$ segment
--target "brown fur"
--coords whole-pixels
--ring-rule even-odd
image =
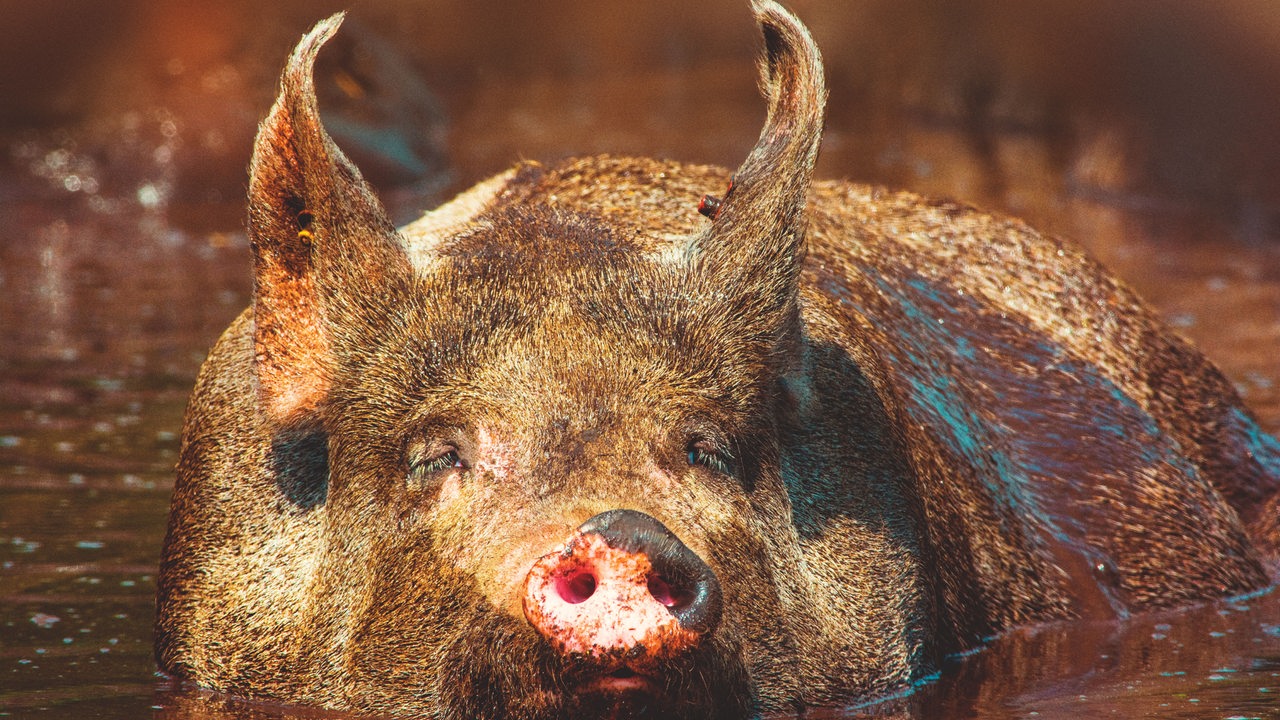
[[[659,519],[717,572],[724,590],[723,620],[715,635],[663,677],[671,704],[646,708],[655,716],[729,717],[865,697],[904,686],[942,657],[1020,623],[1117,615],[1251,590],[1269,583],[1264,563],[1275,560],[1280,445],[1260,432],[1222,375],[1077,248],[972,208],[845,183],[811,182],[825,95],[818,52],[803,27],[775,3],[753,3],[766,37],[761,86],[770,103],[766,125],[714,221],[694,212],[699,195],[728,185],[722,169],[612,156],[513,168],[399,232],[317,121],[310,64],[341,18],[318,25],[289,60],[279,101],[261,128],[252,166],[249,225],[255,254],[256,301],[210,352],[189,407],[160,581],[157,656],[165,671],[226,692],[348,709],[448,718],[587,716],[602,708],[577,705],[571,689],[587,668],[555,653],[521,616],[518,588],[526,570],[586,519],[609,508],[634,508]],[[411,447],[455,447],[466,466],[420,477],[411,472]],[[687,461],[690,442],[710,443],[734,459],[728,475]]]

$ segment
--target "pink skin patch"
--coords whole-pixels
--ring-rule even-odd
[[[508,480],[512,468],[516,466],[516,461],[513,455],[513,450],[510,445],[497,437],[486,428],[480,427],[477,432],[475,453],[476,457],[475,471],[479,474],[489,473],[495,482],[503,482]]]
[[[683,627],[667,608],[680,602],[667,584],[658,577],[647,555],[610,548],[598,534],[574,534],[560,551],[538,558],[526,576],[523,606],[525,617],[537,630],[563,652],[601,658],[627,653],[627,667],[634,670],[682,653],[699,644],[700,634]],[[649,679],[642,675],[610,679],[624,686],[645,686]]]

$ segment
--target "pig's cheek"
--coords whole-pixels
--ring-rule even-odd
[[[703,558],[714,556],[703,540],[706,529],[717,527],[722,517],[722,512],[689,482],[682,478],[674,476],[652,463],[647,469],[647,478],[655,494],[667,498],[673,505],[697,508],[695,523],[703,532],[692,532],[667,518],[667,522],[678,529],[678,535],[694,553]]]
[[[476,453],[477,459],[474,466],[474,470],[479,476],[484,477],[490,482],[507,482],[510,478],[510,472],[515,464],[513,453],[514,449],[511,444],[503,440],[500,435],[494,433],[486,428],[482,427],[477,430],[476,447]]]
[[[648,471],[648,477],[651,487],[657,491],[666,492],[670,491],[675,485],[675,480],[670,474],[654,465],[650,464]]]
[[[490,461],[478,461],[473,469],[472,476],[474,478],[486,488],[490,488],[500,483],[505,483],[508,479],[508,472],[505,465]]]
[[[451,503],[457,501],[461,495],[462,482],[461,477],[461,473],[452,473],[442,484],[439,493],[439,503]]]

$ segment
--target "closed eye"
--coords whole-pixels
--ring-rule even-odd
[[[421,473],[430,474],[456,467],[463,467],[459,454],[456,449],[451,449],[443,454],[416,464],[412,469]]]
[[[412,483],[420,485],[431,485],[437,476],[450,470],[465,468],[457,448],[447,446],[436,446],[429,450],[425,447],[412,448],[409,453],[408,472],[408,480]]]
[[[688,450],[688,462],[690,466],[700,465],[719,473],[727,475],[733,475],[734,460],[724,452],[710,448],[701,443],[691,444]]]

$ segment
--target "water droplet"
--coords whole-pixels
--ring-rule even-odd
[[[93,380],[93,385],[97,388],[105,391],[114,392],[122,389],[123,383],[120,379],[107,377],[98,377]]]
[[[32,623],[43,629],[47,629],[51,628],[57,623],[61,621],[61,618],[53,615],[38,612],[33,614],[30,619]]]
[[[137,199],[140,205],[148,209],[153,209],[157,207],[162,203],[162,197],[160,191],[154,184],[148,183],[139,187],[137,191]]]

